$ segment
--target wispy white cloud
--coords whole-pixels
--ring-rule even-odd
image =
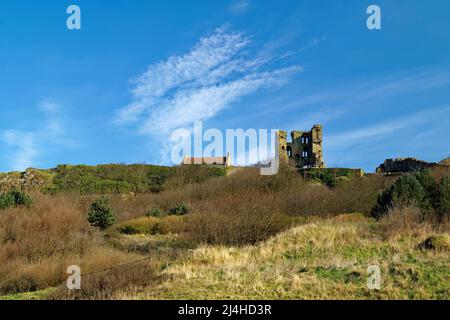
[[[407,73],[395,74],[382,78],[378,78],[360,84],[350,91],[347,91],[347,95],[351,95],[358,101],[376,97],[377,98],[385,98],[412,92],[422,92],[434,88],[446,86],[450,84],[450,72],[447,70],[429,70],[423,71],[418,70]]]
[[[53,101],[43,100],[45,101],[41,101],[38,106],[38,109],[47,114],[50,115],[54,116],[55,115],[60,111],[61,107],[61,105]]]
[[[433,122],[441,117],[446,117],[450,116],[450,107],[445,107],[430,109],[425,109],[426,111],[417,112],[403,117],[364,127],[359,128],[341,133],[333,134],[327,138],[327,147],[347,148],[353,146],[354,144],[367,139],[382,139],[403,129],[404,129],[422,124]]]
[[[311,40],[305,45],[304,46],[297,49],[288,51],[280,56],[279,59],[285,59],[299,54],[310,48],[315,46],[319,44],[324,41],[326,41],[326,37],[318,37]]]
[[[234,0],[233,2],[228,8],[229,11],[234,14],[242,14],[246,12],[249,8],[250,7],[250,3],[249,0]]]
[[[1,137],[3,141],[11,150],[11,169],[14,171],[21,171],[27,168],[32,167],[35,163],[36,158],[39,154],[36,143],[36,135],[31,132],[25,132],[14,130],[6,130],[2,132]]]
[[[38,105],[38,109],[44,113],[45,117],[45,121],[44,130],[49,133],[54,135],[63,133],[63,129],[60,118],[60,114],[62,107],[61,105],[52,101],[43,101]]]
[[[221,28],[216,30],[213,34],[201,38],[190,52],[181,56],[171,56],[166,60],[149,66],[148,70],[134,81],[135,85],[132,91],[133,95],[133,101],[118,111],[115,120],[119,124],[133,123],[137,125],[141,134],[166,134],[178,128],[192,125],[193,121],[204,121],[213,117],[237,100],[262,88],[273,87],[283,85],[291,75],[302,70],[301,66],[294,66],[277,69],[272,69],[267,65],[271,57],[261,57],[251,51],[251,40],[241,32],[228,32]]]
[[[364,170],[371,171],[386,158],[390,158],[411,156],[430,161],[438,161],[445,156],[444,150],[448,149],[448,144],[446,140],[440,138],[448,135],[448,128],[450,116],[450,106],[445,106],[431,108],[425,108],[421,111],[400,117],[388,119],[338,133],[329,134],[325,131],[324,144],[327,164],[331,166],[355,166],[355,163],[365,163]],[[430,157],[430,151],[434,148],[436,153],[435,157]]]
[[[404,73],[398,73],[387,76],[370,78],[371,79],[347,79],[343,84],[337,84],[332,87],[323,87],[317,88],[317,91],[307,94],[300,92],[265,102],[268,107],[264,108],[266,114],[274,113],[287,112],[301,108],[320,107],[322,110],[324,106],[332,106],[333,109],[342,108],[348,112],[357,107],[360,108],[368,102],[377,101],[408,94],[424,92],[428,90],[439,88],[444,88],[450,85],[450,72],[446,70],[417,70]],[[269,107],[276,104],[277,108]]]
[[[313,92],[306,94],[298,90],[283,95],[264,102],[259,115],[265,117],[276,114],[304,111],[299,119],[294,118],[286,123],[286,128],[308,128],[312,123],[333,124],[338,125],[336,121],[351,113],[369,121],[364,111],[376,108],[389,114],[395,112],[389,103],[390,99],[411,95],[447,87],[450,83],[450,73],[446,70],[414,70],[414,71],[398,73],[387,76],[365,79],[351,79],[342,84],[337,84],[333,87],[322,87]],[[333,134],[325,140],[330,142],[329,146],[338,145],[342,142],[349,143],[356,143],[366,138],[374,138],[408,127],[411,122],[415,121],[419,123],[425,121],[433,116],[433,112],[427,111],[417,114],[411,112],[403,118],[391,121],[387,120],[379,124],[372,124],[363,128],[357,128],[344,133]]]
[[[50,101],[43,101],[38,104],[38,108],[43,114],[44,119],[41,125],[35,129],[26,131],[22,130],[8,129],[0,132],[0,138],[10,150],[10,155],[9,160],[11,169],[15,171],[22,171],[27,168],[39,165],[39,157],[41,157],[48,146],[52,144],[59,144],[70,145],[73,140],[64,138],[64,130],[60,118],[61,105]]]

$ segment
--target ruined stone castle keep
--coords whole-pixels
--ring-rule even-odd
[[[291,163],[297,167],[302,168],[325,168],[325,164],[323,160],[322,141],[322,134],[323,130],[321,125],[314,125],[310,131],[291,131],[291,142],[287,142],[287,131],[278,131],[278,139],[280,162]]]

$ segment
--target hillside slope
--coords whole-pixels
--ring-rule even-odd
[[[83,194],[110,194],[136,192],[136,193],[159,192],[170,187],[195,182],[201,182],[211,177],[222,176],[226,173],[224,168],[199,166],[174,167],[140,164],[127,165],[121,164],[109,164],[96,166],[78,165],[60,165],[55,168],[45,170],[29,168],[23,172],[0,173],[0,191],[16,188],[54,193],[63,192],[71,192]]]
[[[164,272],[169,279],[156,288],[139,294],[125,297],[135,299],[309,299],[450,299],[449,250],[421,251],[418,247],[419,242],[425,239],[427,234],[419,231],[415,234],[406,235],[395,241],[382,240],[372,231],[376,223],[366,219],[345,215],[330,220],[314,222],[294,228],[258,245],[241,248],[216,246],[205,246],[193,252],[189,258],[170,267]],[[372,264],[381,268],[382,289],[373,291],[367,288],[368,268]]]

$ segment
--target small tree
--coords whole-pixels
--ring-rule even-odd
[[[450,215],[450,178],[448,175],[444,175],[441,179],[437,189],[437,195],[436,197],[437,201],[436,208],[436,212],[440,218],[442,218],[446,215]]]
[[[160,209],[156,208],[152,208],[146,212],[146,216],[149,217],[156,217],[158,218],[163,216],[163,212]]]
[[[185,204],[181,204],[176,207],[169,210],[170,215],[174,215],[181,216],[185,215],[189,213],[189,207]]]
[[[32,198],[22,191],[17,189],[12,189],[12,190],[6,193],[4,193],[0,194],[0,209],[5,209],[11,207],[26,206],[30,206],[32,203]]]
[[[431,175],[429,169],[425,169],[415,173],[414,176],[419,182],[423,188],[425,193],[424,197],[420,206],[423,212],[429,212],[432,208],[435,209],[437,204],[438,197],[437,193],[438,185],[435,180]]]
[[[88,214],[88,221],[92,226],[100,228],[102,230],[104,230],[117,222],[116,214],[110,205],[109,200],[105,197],[99,198],[92,204]]]
[[[1,210],[6,209],[10,207],[14,206],[14,201],[10,194],[8,193],[4,193],[0,194],[0,208]]]
[[[159,192],[163,191],[164,185],[167,179],[165,175],[150,175],[149,178],[149,187],[151,192],[159,193]]]
[[[416,205],[424,211],[429,210],[430,205],[428,201],[427,193],[417,176],[418,175],[405,175],[396,180],[393,185],[381,193],[378,197],[376,206],[372,209],[371,215],[377,219],[387,214],[389,210],[396,206],[401,206]]]

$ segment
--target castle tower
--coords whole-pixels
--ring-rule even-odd
[[[277,132],[277,139],[278,151],[280,163],[287,163],[289,162],[288,151],[287,136],[287,132],[281,130]]]
[[[291,136],[292,142],[288,143],[287,140],[287,135],[286,131],[279,131],[278,137],[279,147],[280,161],[289,162],[289,158],[298,168],[324,168],[325,166],[323,159],[322,141],[323,137],[323,129],[321,125],[314,125],[310,131],[292,131]]]
[[[311,131],[311,159],[310,159],[312,168],[313,167],[320,168],[324,168],[325,166],[323,159],[323,151],[322,147],[323,135],[323,129],[321,125],[315,124],[317,125],[314,125]]]

